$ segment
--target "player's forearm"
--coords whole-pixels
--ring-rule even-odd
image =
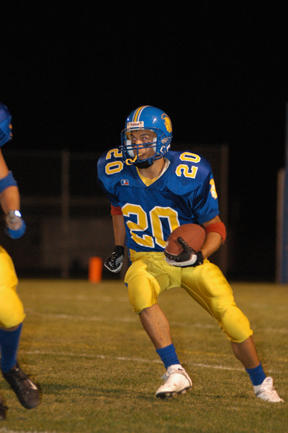
[[[113,230],[114,236],[114,241],[115,245],[125,246],[125,237],[126,235],[124,221],[123,215],[112,215]]]
[[[18,188],[15,180],[9,171],[8,167],[4,158],[2,151],[0,149],[0,179],[2,182],[9,178],[9,172],[10,174],[10,181],[9,179],[10,186],[7,187],[7,183],[4,187],[1,182],[2,187],[1,189],[2,191],[0,195],[0,203],[3,210],[7,214],[11,210],[19,210],[20,206],[20,197]],[[13,181],[11,183],[11,176]]]
[[[19,210],[20,208],[20,198],[19,191],[17,186],[10,186],[3,191],[0,196],[0,203],[3,210],[6,215],[10,210]]]
[[[206,239],[203,246],[201,250],[203,258],[207,258],[217,251],[220,247],[225,241],[226,237],[226,229],[224,224],[221,220],[219,216],[217,216],[203,224],[206,230]]]
[[[209,232],[211,233],[207,233],[206,239],[202,248],[201,249],[202,255],[203,253],[203,258],[207,258],[217,251],[220,247],[222,243],[222,239],[219,233],[213,232]]]

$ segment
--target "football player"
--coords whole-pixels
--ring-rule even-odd
[[[17,361],[17,351],[19,344],[22,326],[25,316],[23,305],[17,294],[16,289],[18,282],[14,267],[12,260],[4,248],[0,246],[0,341],[1,363],[1,371],[4,378],[9,384],[24,407],[28,409],[36,407],[40,402],[40,393],[37,387],[22,370]],[[11,171],[9,171],[2,152],[1,147],[5,144],[12,138],[11,115],[7,108],[4,104],[0,103],[0,203],[5,215],[6,228],[6,232],[9,237],[13,239],[19,239],[25,232],[26,226],[20,212],[20,201],[17,183]],[[0,419],[5,419],[7,407],[0,395]]]
[[[190,151],[174,152],[170,150],[172,138],[172,125],[169,116],[160,109],[152,106],[140,106],[128,116],[125,127],[121,134],[122,139],[120,148],[114,148],[105,153],[98,161],[98,176],[110,201],[115,240],[115,248],[111,256],[105,260],[105,267],[112,272],[119,272],[123,263],[124,245],[128,246],[130,265],[125,276],[125,282],[128,288],[129,300],[139,317],[143,327],[151,340],[166,369],[164,383],[156,390],[156,397],[164,398],[183,393],[192,386],[192,381],[180,362],[171,338],[168,320],[157,302],[159,294],[172,287],[183,287],[210,315],[215,318],[231,343],[233,352],[243,365],[250,377],[256,397],[272,402],[283,402],[274,388],[272,377],[267,377],[258,358],[252,336],[253,332],[247,318],[236,305],[231,287],[219,268],[207,259],[225,242],[226,228],[219,215],[217,192],[210,165],[203,157]],[[206,239],[200,252],[196,252],[184,243],[182,252],[177,256],[165,255],[166,240],[171,232],[177,227],[186,223],[198,223],[206,228]]]

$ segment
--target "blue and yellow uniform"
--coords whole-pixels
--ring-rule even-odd
[[[246,317],[236,305],[231,287],[218,267],[206,259],[202,265],[184,268],[172,266],[167,263],[163,253],[169,234],[178,226],[187,223],[204,223],[219,215],[218,199],[210,164],[201,156],[191,152],[167,152],[165,156],[165,168],[159,177],[153,180],[142,177],[139,170],[134,164],[127,165],[123,161],[123,156],[119,149],[115,148],[102,155],[98,162],[98,176],[112,205],[121,208],[124,219],[126,232],[126,245],[129,250],[129,256],[132,263],[125,276],[131,304],[138,313],[156,303],[160,293],[173,287],[182,287],[215,318],[230,340],[237,343],[245,341],[253,333]]]
[[[38,387],[28,377],[21,368],[17,360],[18,351],[22,329],[23,321],[25,317],[23,305],[16,291],[18,281],[12,260],[4,248],[0,247],[0,351],[1,355],[0,368],[3,377],[15,393],[21,405],[27,409],[31,409],[39,405],[41,396]],[[20,199],[17,184],[12,173],[8,168],[2,153],[1,147],[9,141],[12,137],[11,115],[6,105],[0,102],[0,204],[5,214],[6,230],[6,234],[13,239],[18,239],[25,233],[26,227],[20,211]],[[8,408],[0,395],[0,419],[5,419]]]
[[[17,294],[16,289],[18,282],[13,262],[11,258],[4,248],[0,246],[0,328],[13,328],[23,322],[25,315],[23,305]],[[4,104],[0,103],[0,173],[6,171],[6,165],[2,154],[1,147],[9,141],[12,137],[11,116],[7,108]],[[8,188],[12,186],[17,188],[17,184],[11,172],[3,176],[5,177],[0,176],[0,195]],[[13,230],[7,229],[8,235],[14,238],[20,237],[25,232],[25,226],[23,221],[20,230]]]

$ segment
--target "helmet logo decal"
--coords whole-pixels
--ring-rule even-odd
[[[171,133],[172,131],[172,125],[171,121],[169,117],[166,113],[163,113],[161,116],[161,117],[164,121],[167,132]]]

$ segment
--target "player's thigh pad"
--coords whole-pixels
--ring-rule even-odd
[[[180,287],[181,277],[181,268],[168,265],[163,254],[156,252],[136,252],[130,249],[130,255],[132,262],[132,264],[126,273],[125,280],[128,286],[129,299],[136,312],[141,312],[144,308],[148,308],[157,302],[159,294],[165,290],[174,287]]]
[[[25,315],[23,305],[16,292],[18,281],[13,263],[10,257],[4,249],[0,246],[0,328],[9,328],[14,327],[18,325],[24,321]]]
[[[244,341],[253,334],[248,319],[236,305],[232,289],[230,285],[219,268],[205,259],[204,264],[193,268],[183,268],[182,275],[182,287],[210,313],[218,322],[220,326],[227,336],[231,341],[239,343]]]
[[[142,260],[137,260],[131,264],[125,276],[125,282],[128,286],[128,293],[130,302],[134,309],[138,313],[142,311],[142,310],[151,306],[157,302],[158,296],[161,290],[160,286],[155,277],[148,272],[147,268],[147,264]]]

